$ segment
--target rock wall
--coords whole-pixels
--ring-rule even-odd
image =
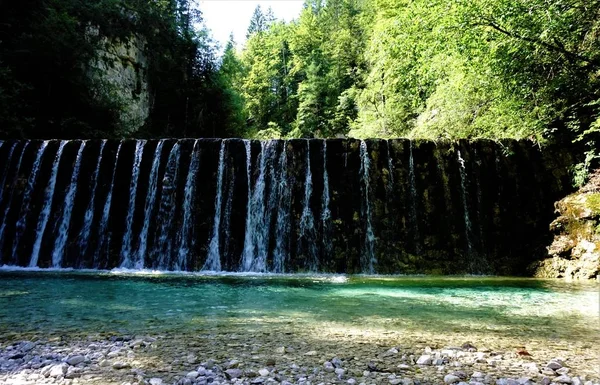
[[[596,172],[587,184],[578,191],[565,197],[556,203],[556,212],[560,215],[550,224],[550,229],[555,235],[552,243],[548,248],[549,258],[533,263],[530,267],[534,276],[545,278],[590,279],[600,279],[600,172]]]
[[[148,83],[148,59],[146,55],[146,40],[139,36],[132,36],[127,39],[121,40],[117,38],[111,39],[104,37],[100,39],[96,60],[90,64],[91,69],[90,74],[106,86],[98,91],[105,97],[118,100],[123,107],[120,113],[120,119],[124,136],[138,130],[146,121],[150,112],[150,95]]]
[[[0,149],[0,161],[5,163],[0,205],[0,219],[4,225],[0,239],[0,263],[24,266],[94,268],[126,267],[197,271],[203,269],[231,271],[409,274],[479,274],[524,275],[529,264],[546,256],[546,246],[549,242],[548,224],[553,220],[554,202],[569,191],[571,155],[561,148],[540,148],[527,141],[476,141],[440,142],[399,140],[311,140],[267,141],[186,139],[154,141],[95,141],[5,142]],[[34,244],[42,245],[37,260],[32,258]],[[56,240],[59,236],[67,240],[63,246]],[[69,218],[65,219],[65,207],[70,207]]]

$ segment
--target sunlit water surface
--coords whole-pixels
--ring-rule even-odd
[[[136,274],[125,272],[63,272],[0,271],[0,332],[25,333],[47,332],[76,333],[106,332],[115,333],[190,332],[232,327],[243,328],[300,328],[324,325],[336,325],[341,328],[444,331],[469,331],[499,336],[505,335],[585,340],[598,331],[598,284],[580,284],[551,280],[476,277],[454,278],[405,277],[284,276],[200,275]]]

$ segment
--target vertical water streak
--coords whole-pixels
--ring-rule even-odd
[[[310,203],[313,189],[312,174],[310,156],[310,141],[306,140],[307,149],[306,153],[305,180],[304,190],[303,209],[300,221],[299,229],[298,248],[298,254],[302,255],[303,244],[305,245],[307,253],[306,266],[307,270],[312,271],[316,271],[318,268],[317,251],[315,239],[315,229],[314,218]]]
[[[19,175],[23,157],[28,146],[30,142],[26,141],[21,151],[17,164],[16,163],[16,168],[12,183],[11,182],[10,192],[7,203],[4,208],[2,219],[0,226],[0,261],[3,261],[2,251],[4,248],[4,235],[5,229],[7,225],[7,220],[14,196],[15,195],[16,185],[19,179]],[[10,164],[10,162],[7,162],[7,169]],[[10,155],[12,156],[12,152]]]
[[[419,255],[421,253],[420,234],[418,217],[417,210],[417,203],[418,195],[417,197],[416,179],[414,162],[413,151],[413,145],[411,140],[409,140],[409,184],[410,198],[409,211],[410,221],[414,238],[415,254]]]
[[[473,256],[472,231],[472,225],[468,209],[467,200],[467,194],[466,179],[467,179],[465,163],[464,159],[462,157],[459,149],[457,152],[457,158],[459,166],[459,170],[461,182],[461,196],[463,207],[463,216],[465,224],[465,234],[467,245],[467,254],[469,257]]]
[[[161,161],[163,145],[165,144],[164,140],[160,140],[157,145],[155,151],[152,165],[149,177],[149,184],[144,209],[144,213],[143,226],[140,232],[139,244],[138,246],[136,260],[134,268],[137,269],[142,269],[144,266],[144,262],[148,245],[148,236],[150,224],[152,223],[151,217],[155,204],[157,194],[158,186],[159,169]]]
[[[106,198],[100,223],[98,230],[98,241],[94,258],[93,266],[98,267],[100,262],[99,259],[101,255],[104,251],[107,251],[110,246],[110,234],[108,234],[108,224],[112,202],[112,197],[119,156],[122,144],[122,142],[119,142],[115,157],[110,187]]]
[[[193,228],[194,198],[196,186],[196,178],[199,167],[200,157],[197,148],[199,140],[196,140],[192,150],[191,159],[185,186],[183,208],[183,221],[180,229],[178,233],[178,260],[176,265],[176,269],[183,271],[187,269],[187,258],[191,247],[194,248]]]
[[[80,145],[76,158],[69,186],[63,202],[63,206],[61,210],[61,217],[58,228],[58,232],[56,235],[52,257],[52,267],[57,268],[61,267],[64,252],[67,240],[68,240],[69,229],[74,202],[81,163],[81,159],[83,151],[86,145],[84,140]]]
[[[5,185],[7,176],[10,174],[10,166],[12,162],[13,153],[15,148],[17,144],[15,141],[11,146],[8,153],[5,165],[2,169],[2,177],[0,177],[0,205],[4,201],[5,191]],[[0,142],[0,148],[3,146],[4,142]]]
[[[323,184],[321,217],[322,233],[323,258],[327,258],[331,255],[332,247],[330,236],[331,224],[330,197],[330,193],[329,178],[327,164],[327,140],[323,140]]]
[[[262,141],[261,144],[261,151],[259,157],[259,175],[249,200],[248,209],[247,233],[244,239],[249,241],[245,242],[241,266],[243,271],[266,272],[266,258],[264,244],[266,231],[264,221],[265,211],[265,190],[267,147],[269,142]]]
[[[99,175],[103,154],[107,140],[102,140],[96,166],[92,176],[90,193],[90,197],[84,215],[82,228],[78,236],[78,245],[80,252],[80,256],[84,257],[86,255],[89,242],[89,237],[94,217],[95,205],[95,198],[98,182]]]
[[[390,194],[393,192],[394,182],[394,173],[393,160],[392,158],[390,149],[392,144],[391,144],[390,140],[386,140],[387,159],[388,169],[388,181],[387,188],[388,186],[388,191]]]
[[[233,202],[235,187],[235,173],[232,171],[230,177],[227,183],[227,198],[225,206],[225,210],[223,214],[223,234],[225,239],[228,240],[224,243],[223,250],[223,256],[229,260],[230,250],[232,242],[231,237],[231,217]]]
[[[145,141],[138,140],[136,143],[130,186],[129,203],[125,226],[125,231],[121,251],[122,262],[120,267],[128,268],[132,268],[134,263],[131,259],[131,251],[133,247],[133,241],[132,237],[133,231],[133,219],[135,210],[139,175]]]
[[[36,234],[31,256],[29,267],[37,267],[42,240],[49,218],[51,209],[59,166],[63,151],[67,141],[61,141],[56,155],[54,161],[50,178],[44,193],[44,197],[43,206],[39,216],[38,223],[36,229]]]
[[[174,262],[172,252],[172,239],[171,234],[175,217],[176,205],[176,195],[180,157],[180,144],[176,142],[169,154],[166,170],[163,179],[160,204],[157,219],[159,226],[153,249],[153,256],[157,262],[154,267],[163,270],[168,270]]]
[[[363,210],[363,217],[366,221],[366,227],[364,245],[364,249],[361,258],[361,267],[363,273],[372,274],[375,272],[374,267],[376,263],[375,252],[375,236],[372,228],[371,207],[369,192],[370,194],[370,160],[367,145],[365,141],[361,139],[360,150],[361,162],[360,173],[362,181],[363,198],[363,202],[362,206]]]
[[[26,187],[23,193],[23,197],[19,213],[18,220],[15,226],[15,236],[13,240],[13,245],[12,252],[13,258],[17,258],[17,253],[19,248],[21,239],[27,225],[28,214],[30,209],[31,195],[37,180],[37,176],[41,165],[41,160],[49,142],[47,141],[43,141],[38,149]]]
[[[224,175],[225,157],[225,152],[226,140],[222,140],[219,153],[218,173],[217,180],[217,186],[215,200],[215,212],[213,222],[213,229],[211,238],[209,244],[209,249],[206,261],[202,269],[202,270],[217,271],[221,271],[220,235],[222,199],[222,192]]]
[[[246,155],[247,190],[247,197],[246,220],[245,226],[244,247],[242,254],[240,266],[240,271],[250,271],[254,256],[254,251],[252,241],[253,236],[252,233],[252,218],[251,214],[252,204],[251,171],[251,142],[248,140],[244,140]]]
[[[285,264],[289,250],[290,219],[291,205],[291,186],[289,185],[287,157],[287,140],[283,144],[279,159],[279,172],[277,188],[278,188],[278,204],[276,222],[276,229],[275,233],[276,239],[273,260],[273,271],[276,273],[285,273]]]

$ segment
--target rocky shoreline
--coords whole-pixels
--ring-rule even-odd
[[[415,340],[415,346],[402,345],[390,346],[383,343],[366,344],[363,340],[345,345],[331,339],[329,344],[311,346],[292,337],[267,340],[264,345],[229,333],[211,336],[198,336],[188,341],[169,335],[145,336],[91,336],[75,338],[57,337],[32,341],[17,340],[0,344],[0,383],[8,385],[58,384],[63,385],[91,384],[146,385],[188,385],[263,384],[300,385],[335,384],[363,385],[376,384],[409,385],[444,384],[470,385],[600,385],[597,357],[592,351],[592,345],[583,345],[583,353],[579,354],[564,347],[562,356],[557,355],[561,349],[551,349],[537,354],[528,352],[524,347],[511,350],[498,350],[466,343],[460,346],[441,346],[438,342],[430,341],[431,346],[423,346],[424,341]]]

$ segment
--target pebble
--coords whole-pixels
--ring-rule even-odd
[[[66,360],[67,364],[74,366],[80,363],[85,361],[85,357],[81,355],[76,355],[71,357]]]
[[[452,384],[460,382],[460,378],[458,376],[451,374],[449,374],[444,377],[444,382],[447,384]]]
[[[432,363],[432,359],[430,355],[421,355],[416,362],[417,365],[431,365]]]
[[[325,372],[334,372],[335,368],[333,364],[331,362],[327,361],[323,364]]]
[[[121,369],[127,369],[131,367],[132,366],[128,363],[120,361],[118,361],[112,364],[112,366],[113,368],[118,370]]]
[[[550,369],[555,370],[562,368],[563,365],[560,363],[554,360],[552,360],[545,366]]]
[[[261,368],[258,372],[260,375],[261,376],[265,377],[269,375],[270,373],[270,371],[268,369],[264,368],[262,370]]]
[[[563,384],[571,384],[572,382],[571,377],[570,377],[566,375],[562,375],[553,379],[553,382]]]
[[[149,380],[149,384],[152,385],[161,385],[163,384],[163,380],[159,378],[152,378]]]

